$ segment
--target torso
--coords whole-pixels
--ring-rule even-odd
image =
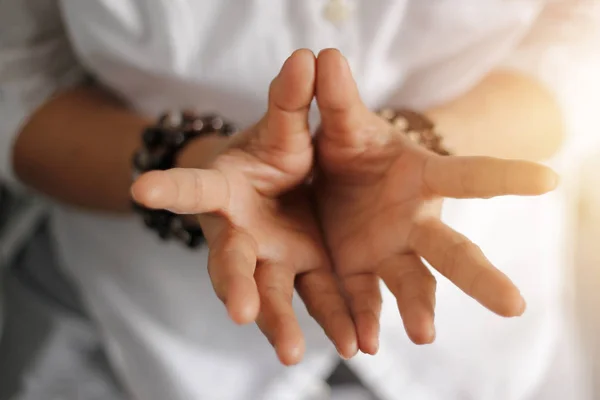
[[[283,61],[295,48],[306,47],[316,52],[325,47],[339,47],[349,59],[363,97],[370,106],[405,105],[421,108],[452,98],[471,87],[516,46],[536,18],[541,2],[532,0],[413,0],[347,0],[354,10],[337,26],[322,16],[327,0],[263,0],[243,1],[203,0],[62,0],[66,20],[80,60],[109,88],[121,94],[137,111],[152,116],[168,108],[190,107],[220,113],[244,127],[256,121],[265,110],[268,86]],[[191,254],[175,245],[159,243],[135,218],[105,218],[57,208],[53,226],[68,270],[77,276],[93,312],[105,329],[113,358],[138,398],[146,400],[231,399],[256,399],[268,392],[277,400],[278,387],[304,387],[303,376],[323,374],[335,354],[320,330],[299,306],[300,319],[309,342],[306,366],[286,371],[279,366],[268,344],[255,327],[234,327],[214,295],[205,268],[206,250]],[[544,372],[545,366],[536,361],[550,357],[553,339],[547,332],[558,320],[546,310],[559,294],[560,237],[535,227],[556,206],[557,196],[530,200],[503,199],[483,204],[476,202],[448,202],[447,219],[475,241],[533,298],[527,318],[508,322],[488,314],[445,282],[440,280],[438,299],[438,344],[423,350],[412,346],[405,337],[393,301],[386,300],[381,355],[372,359],[358,357],[352,365],[370,380],[398,391],[405,398],[447,399],[452,398],[498,399],[523,398]],[[516,235],[508,215],[528,221],[528,227]],[[506,338],[519,336],[527,338],[527,347]],[[394,382],[381,383],[390,379],[390,369],[395,371]],[[518,378],[528,370],[527,383]],[[467,382],[468,376],[476,376],[477,383]]]

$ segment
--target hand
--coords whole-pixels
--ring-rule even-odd
[[[439,211],[443,197],[462,198],[486,198],[503,195],[538,195],[554,189],[558,177],[550,170],[534,163],[479,157],[439,156],[414,145],[403,134],[395,132],[387,122],[367,109],[361,100],[346,60],[336,50],[326,50],[318,56],[316,94],[322,117],[322,128],[317,137],[318,168],[315,183],[321,221],[336,271],[340,278],[354,317],[361,351],[373,354],[377,351],[381,296],[378,283],[380,276],[397,299],[398,307],[408,335],[415,343],[424,344],[434,341],[435,278],[421,261],[422,257],[467,294],[492,311],[503,316],[517,316],[524,312],[525,303],[518,290],[505,275],[494,267],[475,244],[440,221]]]
[[[308,113],[314,94],[315,76],[315,58],[311,51],[299,50],[288,59],[270,87],[268,111],[255,126],[233,137],[207,165],[207,169],[177,169],[151,172],[141,177],[132,188],[134,198],[147,207],[170,210],[184,214],[197,214],[210,249],[208,268],[216,294],[225,304],[231,318],[239,324],[255,321],[275,348],[282,364],[299,363],[304,350],[303,336],[293,311],[291,302],[295,285],[309,312],[321,325],[342,356],[351,357],[358,351],[354,325],[331,269],[318,226],[313,215],[304,185],[313,165],[313,149],[308,123]]]

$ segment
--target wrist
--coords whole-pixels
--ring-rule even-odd
[[[236,132],[235,127],[218,116],[214,115],[199,115],[190,111],[164,113],[155,124],[144,129],[142,135],[141,146],[133,157],[133,172],[134,178],[151,171],[163,171],[177,167],[198,169],[209,168],[218,155],[225,149],[230,146],[230,136]],[[191,248],[198,246],[203,241],[203,232],[196,222],[168,210],[147,208],[140,204],[134,199],[132,204],[134,208],[143,219],[146,226],[156,232],[163,239],[175,238],[184,243]]]
[[[229,148],[232,138],[228,137],[212,135],[204,137],[196,138],[181,150],[177,158],[175,167],[186,168],[205,169],[210,167],[212,163],[225,149]]]
[[[472,149],[469,149],[469,143],[472,142],[470,135],[470,128],[466,125],[465,120],[460,118],[457,114],[443,107],[428,109],[423,114],[433,122],[436,127],[436,129],[444,139],[444,144],[452,154],[459,155],[473,155]],[[456,134],[457,130],[460,134]]]

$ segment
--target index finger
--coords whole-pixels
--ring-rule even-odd
[[[516,160],[506,160],[488,157],[462,157],[429,155],[425,162],[423,177],[423,184],[436,195],[454,198],[488,198],[505,195],[523,195],[527,196],[540,195],[555,189],[558,183],[558,175],[549,168],[533,162]]]

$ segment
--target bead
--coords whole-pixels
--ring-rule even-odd
[[[170,111],[162,116],[160,120],[161,125],[166,128],[171,129],[179,127],[182,124],[183,118],[181,113],[173,111]]]
[[[220,134],[222,134],[224,136],[230,136],[236,133],[238,131],[237,130],[232,124],[226,123],[225,123],[221,129]]]
[[[185,133],[181,131],[177,131],[172,133],[167,136],[168,138],[168,142],[169,146],[178,148],[179,147],[184,144],[186,138]]]
[[[184,110],[182,113],[183,123],[192,123],[200,118],[199,114],[196,111],[187,109],[189,110]]]
[[[201,119],[195,119],[191,125],[191,129],[195,134],[199,134],[204,133],[205,128],[205,124],[203,120]]]
[[[224,123],[223,119],[217,116],[216,117],[212,117],[210,120],[210,125],[213,131],[218,131],[223,127]]]
[[[149,228],[154,229],[156,226],[153,219],[151,214],[144,214],[143,220],[144,220],[145,225]]]
[[[429,140],[433,139],[436,135],[433,131],[429,130],[424,130],[422,133],[423,138],[427,140]]]
[[[181,217],[177,216],[175,216],[171,222],[171,227],[174,232],[184,231],[183,223]]]
[[[189,230],[188,228],[189,239],[187,243],[187,246],[191,248],[196,248],[200,246],[204,241],[204,237],[201,229],[199,228],[190,228]]]
[[[153,170],[165,170],[173,167],[179,151],[189,141],[198,136],[214,133],[220,135],[229,136],[238,131],[233,124],[227,123],[217,115],[199,115],[191,111],[187,110],[182,112],[171,112],[163,114],[160,118],[156,126],[148,128],[142,132],[143,147],[133,157],[134,171],[134,178],[145,172]],[[176,238],[191,248],[199,247],[204,241],[203,233],[195,220],[187,221],[182,217],[165,210],[151,210],[134,203],[133,207],[142,217],[145,225],[155,231],[162,239]]]
[[[142,136],[143,143],[150,148],[154,148],[162,143],[163,137],[163,131],[155,127],[150,127],[145,130]]]
[[[400,130],[405,131],[408,129],[409,125],[407,119],[401,116],[397,116],[399,117],[394,118],[392,124],[394,127]]]
[[[389,121],[393,120],[396,116],[396,113],[391,109],[383,109],[379,112],[379,116]]]
[[[150,166],[151,160],[150,154],[144,149],[145,150],[141,150],[135,154],[133,163],[135,168],[141,171],[145,171],[149,170]]]
[[[407,134],[408,138],[412,141],[416,143],[417,143],[420,141],[421,135],[416,131],[408,131]]]

